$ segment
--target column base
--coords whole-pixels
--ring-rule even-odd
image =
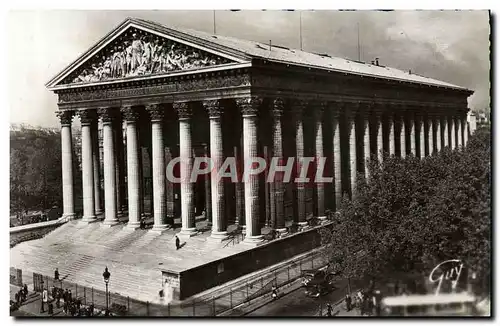
[[[211,235],[208,238],[207,236],[207,241],[212,242],[221,242],[227,239],[228,237],[227,232],[225,231],[218,232],[216,231],[212,231]]]
[[[96,216],[84,216],[80,222],[80,224],[88,224],[96,222],[97,220]]]
[[[140,229],[140,222],[128,222],[126,226],[127,229],[135,230]]]
[[[298,231],[303,231],[308,229],[309,227],[308,222],[306,221],[304,222],[299,222],[297,223],[298,227]]]
[[[171,228],[170,225],[164,224],[162,225],[154,225],[152,229],[149,232],[157,233],[160,234],[170,229]]]
[[[102,215],[104,212],[104,210],[96,210],[96,215],[99,216],[97,215]]]
[[[256,236],[246,236],[242,242],[240,243],[251,246],[257,246],[265,242],[262,235],[258,235]]]
[[[198,230],[197,232],[196,228],[189,228],[185,229],[181,229],[181,231],[177,234],[183,237],[185,237],[189,238],[197,235],[198,234]]]
[[[63,220],[64,222],[74,220],[76,217],[77,216],[73,213],[69,213],[71,214],[63,214],[58,220],[62,222]]]
[[[111,227],[120,223],[119,222],[117,219],[112,219],[114,220],[104,220],[101,225],[101,226],[106,227]]]

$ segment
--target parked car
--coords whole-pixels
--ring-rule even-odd
[[[314,278],[309,281],[306,286],[306,289],[305,294],[308,296],[316,298],[327,294],[335,288],[334,286],[334,282],[333,277],[329,277],[327,274],[327,276],[323,278],[319,277]]]
[[[336,272],[324,268],[316,270],[306,270],[302,272],[302,282],[303,286],[308,286],[310,282],[314,280],[316,282],[325,282],[329,284],[332,283],[334,279],[337,274]]]

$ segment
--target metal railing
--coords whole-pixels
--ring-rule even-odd
[[[197,299],[175,304],[170,303],[164,304],[158,302],[144,301],[139,300],[113,292],[112,286],[108,292],[108,308],[111,313],[116,316],[215,316],[232,309],[236,309],[241,305],[245,304],[271,293],[273,285],[279,288],[297,280],[301,277],[302,270],[318,268],[323,265],[323,258],[317,253],[312,256],[305,257],[293,263],[270,270],[266,275],[231,288],[223,293],[209,298]],[[101,311],[103,315],[106,308],[106,292],[97,288],[84,286],[63,280],[55,280],[51,277],[44,275],[33,273],[33,291],[41,293],[45,288],[51,297],[52,287],[71,290],[73,299],[80,300],[83,307],[93,305],[97,312]],[[11,283],[18,283],[15,277],[17,270],[12,270]]]

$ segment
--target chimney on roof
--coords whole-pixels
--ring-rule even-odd
[[[411,68],[409,71],[409,74],[412,74]]]
[[[272,51],[272,40],[269,40],[269,50]]]
[[[379,57],[375,58],[375,65],[378,66],[379,66],[379,58],[377,58]]]

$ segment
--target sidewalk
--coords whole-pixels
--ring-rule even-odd
[[[33,291],[29,291],[28,294],[27,299],[17,310],[10,312],[10,316],[19,317],[71,317],[70,315],[66,315],[63,311],[62,304],[63,300],[61,300],[61,304],[60,308],[55,307],[57,306],[53,302],[53,314],[51,315],[48,314],[48,303],[44,303],[44,308],[45,312],[43,313],[40,312],[41,304],[41,294]],[[14,285],[10,285],[10,299],[14,301],[16,292],[20,290],[20,287]],[[94,309],[96,318],[99,313],[99,309]],[[83,317],[74,317],[77,318],[86,318],[82,316]]]

